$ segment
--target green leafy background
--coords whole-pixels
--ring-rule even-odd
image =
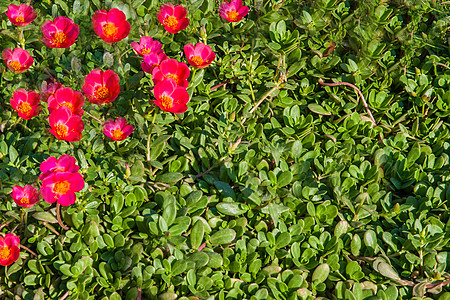
[[[450,200],[449,137],[450,77],[449,56],[450,2],[428,0],[368,1],[319,0],[244,1],[251,11],[243,21],[233,25],[219,17],[217,0],[180,1],[188,10],[189,28],[174,35],[166,33],[155,17],[161,3],[157,1],[44,0],[31,2],[39,17],[23,31],[23,42],[36,61],[31,69],[17,76],[0,65],[0,227],[3,234],[14,230],[22,244],[36,253],[37,257],[22,249],[20,257],[13,265],[0,268],[0,298],[11,299],[189,299],[379,299],[450,299],[448,267],[450,234],[448,204]],[[39,90],[39,84],[51,74],[64,85],[80,91],[85,76],[94,68],[118,72],[122,91],[113,104],[101,106],[86,103],[84,110],[102,120],[124,116],[136,129],[124,142],[113,142],[102,134],[102,124],[86,114],[82,141],[72,143],[56,140],[48,131],[47,111],[28,121],[21,120],[8,103],[15,89]],[[207,40],[217,55],[215,62],[190,78],[188,110],[181,115],[158,112],[152,135],[148,141],[154,110],[151,79],[140,70],[140,59],[129,45],[145,34],[163,43],[167,56],[183,61],[183,45]],[[71,228],[66,231],[57,224],[55,207],[43,201],[25,212],[16,206],[9,195],[13,186],[38,183],[39,164],[49,156],[74,155],[87,185],[78,195],[76,204],[62,210],[63,222]],[[123,9],[131,24],[130,37],[116,44],[106,44],[94,34],[90,21],[95,9]],[[80,26],[80,36],[70,49],[49,49],[40,42],[40,24],[59,15],[70,17]],[[0,48],[16,48],[21,40],[20,31],[1,14]],[[378,125],[373,126],[358,94],[351,88],[321,86],[318,78],[327,83],[344,81],[355,84],[362,92]],[[0,11],[5,12],[10,1],[1,1]]]

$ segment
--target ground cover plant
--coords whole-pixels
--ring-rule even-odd
[[[0,65],[0,299],[450,299],[449,251],[450,234],[448,206],[450,199],[449,137],[450,79],[450,2],[429,0],[367,1],[320,0],[312,1],[219,1],[85,0],[6,1],[0,1],[0,42],[3,60]]]

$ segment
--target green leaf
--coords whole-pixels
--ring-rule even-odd
[[[216,205],[217,210],[225,215],[236,216],[243,214],[248,211],[248,207],[240,203],[228,202],[221,202]]]
[[[49,212],[37,212],[32,215],[36,220],[47,222],[50,223],[58,223],[58,222],[55,216],[54,216]]]
[[[201,220],[197,220],[192,228],[190,235],[190,237],[191,247],[194,249],[198,249],[200,246],[203,240],[204,234],[204,226],[202,221]]]
[[[214,233],[210,238],[210,243],[213,244],[217,244],[221,245],[224,244],[228,244],[232,242],[235,238],[236,236],[236,232],[232,229],[223,229]]]
[[[320,105],[319,104],[311,103],[312,104],[308,104],[308,108],[313,112],[321,115],[325,115],[327,116],[332,114]]]
[[[170,172],[172,173],[167,173],[160,175],[157,176],[155,180],[156,182],[169,183],[175,183],[179,181],[184,178],[183,174],[176,172]]]

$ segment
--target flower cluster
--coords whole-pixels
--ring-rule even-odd
[[[21,88],[14,91],[10,103],[21,119],[28,120],[39,115],[45,107],[48,112],[49,132],[58,139],[70,142],[81,141],[84,125],[83,119],[85,100],[96,105],[109,104],[119,97],[121,89],[119,76],[112,70],[94,69],[85,77],[81,92],[63,85],[52,78],[46,80],[40,85],[39,93]],[[167,57],[160,42],[148,36],[142,36],[138,42],[132,42],[131,46],[142,59],[141,66],[143,71],[150,74],[153,82],[154,104],[166,112],[181,113],[186,112],[189,99],[188,91],[190,70],[187,64]],[[36,204],[41,197],[48,202],[67,206],[76,202],[76,194],[86,185],[73,156],[63,155],[58,158],[50,157],[39,165],[42,173],[39,177],[42,183],[39,189],[31,185],[14,186],[11,196],[18,206],[29,208]],[[116,8],[107,11],[98,9],[92,16],[92,29],[105,43],[116,43],[128,37],[131,27],[124,12]],[[57,16],[52,20],[45,20],[40,27],[42,32],[41,41],[47,48],[68,48],[75,44],[80,32],[79,25],[66,16]],[[167,32],[175,34],[188,27],[187,10],[181,5],[165,3],[160,8],[157,18]],[[24,43],[20,42],[22,46],[14,49],[2,49],[2,56],[7,69],[17,74],[27,71],[34,64],[34,59],[25,48]],[[210,65],[215,59],[216,55],[208,45],[199,42],[195,45],[188,43],[183,48],[187,62],[195,69],[201,69]],[[35,20],[37,14],[31,6],[26,4],[15,5],[10,4],[6,13],[10,23],[20,27],[25,27]],[[0,265],[9,265],[18,259],[20,239],[9,232],[3,238],[0,234]],[[126,118],[120,117],[114,121],[109,119],[103,123],[103,133],[114,141],[123,141],[133,132],[134,127],[128,124]],[[238,22],[249,12],[248,6],[243,6],[241,0],[231,0],[230,4],[225,1],[219,7],[219,15],[231,22]]]
[[[50,203],[56,202],[64,206],[68,206],[74,203],[76,198],[75,193],[83,189],[85,183],[83,178],[79,172],[78,174],[79,168],[74,157],[67,155],[63,155],[58,159],[55,157],[50,157],[39,165],[42,173],[39,177],[42,183],[40,191],[44,200]]]

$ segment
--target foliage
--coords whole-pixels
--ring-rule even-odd
[[[370,1],[318,0],[244,1],[251,11],[241,22],[231,24],[218,16],[219,3],[211,0],[183,1],[191,24],[175,35],[166,33],[155,17],[161,3],[155,0],[112,1],[86,0],[46,0],[34,5],[39,17],[24,29],[23,36],[2,15],[0,45],[13,49],[22,42],[36,61],[29,71],[15,75],[1,64],[0,141],[0,224],[3,234],[14,230],[21,238],[21,244],[36,252],[37,258],[21,248],[20,258],[12,266],[0,268],[0,296],[9,299],[154,299],[197,299],[312,299],[319,297],[330,299],[448,299],[450,294],[448,267],[450,232],[447,205],[450,200],[449,137],[450,78],[449,55],[450,3],[430,0]],[[92,69],[112,69],[120,76],[121,93],[113,103],[99,106],[86,102],[84,109],[97,119],[84,115],[85,127],[81,141],[70,143],[53,138],[45,114],[25,121],[8,104],[15,89],[39,90],[39,85],[52,74],[64,85],[80,91],[85,77]],[[129,45],[145,34],[163,43],[166,55],[181,61],[185,43],[207,42],[217,54],[213,65],[193,73],[188,90],[190,97],[187,112],[178,115],[159,111],[152,126],[154,110],[151,78],[141,70],[139,58]],[[26,211],[18,208],[9,195],[14,185],[38,183],[39,164],[48,157],[69,154],[76,158],[88,187],[79,192],[76,203],[61,212],[69,231],[59,227],[54,206],[43,201]],[[107,44],[94,34],[91,21],[94,11],[116,7],[124,11],[132,26],[128,38],[116,44]],[[70,49],[49,49],[41,43],[40,23],[60,15],[67,16],[80,26],[80,36]],[[102,134],[102,122],[124,116],[136,129],[125,141],[114,142]],[[351,87],[319,85],[319,77],[325,82],[349,82],[360,88],[378,125],[373,126],[358,94]],[[0,1],[0,11],[6,11],[7,1]]]

